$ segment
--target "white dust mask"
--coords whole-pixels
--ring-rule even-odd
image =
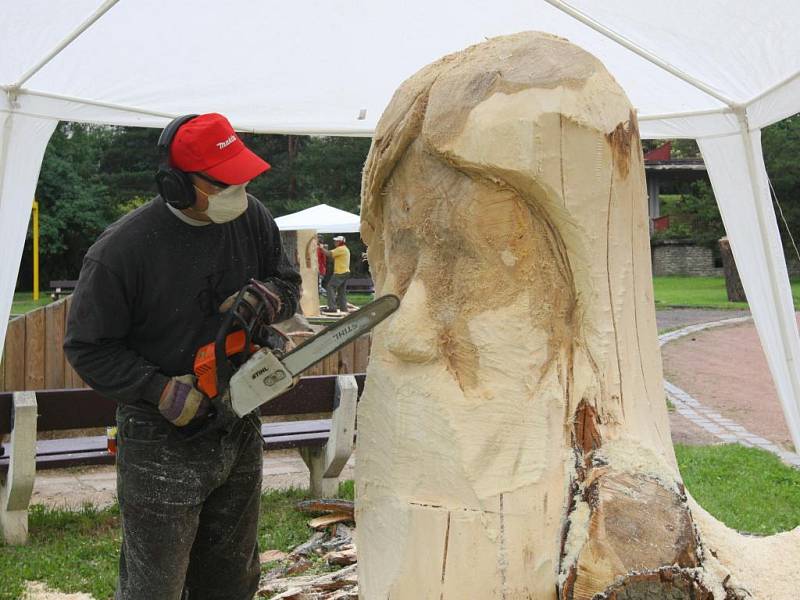
[[[213,223],[225,223],[234,220],[247,210],[248,200],[246,192],[246,184],[240,185],[231,185],[220,192],[215,194],[207,194],[209,204],[205,213]]]

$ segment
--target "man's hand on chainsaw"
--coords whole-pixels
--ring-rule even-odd
[[[278,289],[270,282],[263,283],[255,280],[251,280],[251,285],[255,287],[260,294],[261,298],[249,290],[244,293],[244,299],[255,312],[262,300],[265,306],[261,317],[262,325],[269,325],[274,322],[282,307],[281,297]],[[219,307],[219,312],[224,313],[231,309],[239,293],[238,291],[228,297]],[[245,318],[246,315],[239,315]]]
[[[195,419],[206,415],[209,411],[211,404],[209,398],[195,387],[196,379],[194,375],[184,375],[171,378],[162,392],[158,405],[160,413],[168,420],[178,427],[183,427]]]

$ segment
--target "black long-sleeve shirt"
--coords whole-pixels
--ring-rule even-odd
[[[223,316],[217,310],[223,300],[241,288],[251,278],[274,281],[281,292],[283,306],[277,321],[290,317],[297,309],[301,283],[300,275],[289,263],[283,251],[277,226],[266,208],[250,195],[246,212],[229,223],[194,226],[179,219],[159,196],[125,216],[107,228],[90,249],[85,257],[70,309],[64,347],[69,362],[86,383],[103,394],[120,402],[154,407],[169,377],[191,373],[196,350],[215,339]]]

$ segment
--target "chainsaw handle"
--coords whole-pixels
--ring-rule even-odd
[[[230,378],[233,373],[233,369],[226,352],[226,340],[233,327],[236,316],[236,314],[232,307],[225,315],[216,336],[214,345],[215,363],[214,375],[216,379],[216,389],[217,393],[212,400],[220,397],[227,390]],[[234,307],[238,303],[238,295]]]
[[[228,389],[230,378],[235,370],[233,365],[229,359],[227,349],[227,339],[234,329],[242,329],[245,334],[243,352],[248,352],[252,345],[251,339],[253,325],[239,313],[239,309],[255,314],[255,311],[248,301],[244,298],[250,286],[244,286],[238,293],[234,302],[225,315],[216,336],[214,348],[216,367],[215,371],[217,396],[222,395]]]

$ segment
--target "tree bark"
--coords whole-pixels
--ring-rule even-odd
[[[564,599],[713,598],[791,598],[800,551],[800,530],[758,541],[766,558],[757,571],[746,557],[753,542],[727,530],[693,503],[682,486],[672,447],[663,389],[652,293],[644,171],[635,113],[622,90],[597,59],[561,38],[534,32],[492,39],[422,68],[398,89],[378,125],[363,176],[362,230],[377,291],[401,296],[399,312],[375,331],[365,392],[359,405],[356,474],[360,590],[366,600]]]
[[[727,296],[729,302],[746,302],[747,300],[734,258],[731,250],[729,241],[727,237],[719,239],[719,243],[725,279]]]

